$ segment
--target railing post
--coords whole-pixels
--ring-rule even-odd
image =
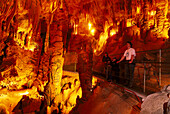
[[[108,78],[108,65],[107,63],[106,74],[106,81]]]
[[[145,94],[146,81],[146,63],[144,63],[144,89],[143,90]]]
[[[159,86],[161,86],[161,48],[159,51]]]

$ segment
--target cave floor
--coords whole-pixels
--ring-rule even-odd
[[[81,101],[80,99],[76,106],[71,112],[71,114],[77,114],[75,113],[84,114],[98,114],[96,113],[105,114],[138,114],[140,113],[140,109],[141,103],[140,103],[135,95],[126,91],[124,91],[120,88],[116,86],[115,85],[134,91],[138,93],[142,96],[146,96],[145,97],[150,94],[160,91],[164,86],[169,84],[170,80],[168,73],[167,75],[163,74],[162,77],[161,82],[161,86],[159,86],[158,82],[158,78],[154,76],[150,76],[146,81],[146,85],[145,92],[144,91],[143,79],[141,76],[141,78],[136,75],[135,74],[134,81],[135,79],[134,84],[132,88],[128,88],[122,85],[124,84],[122,83],[119,84],[107,82],[104,77],[100,76],[97,76],[99,82],[96,87],[93,91],[91,96],[90,97],[87,101]],[[141,100],[142,100],[141,96],[140,99]]]
[[[125,91],[122,89],[116,86],[112,83],[108,82],[104,80],[102,81],[100,80],[97,87],[93,90],[92,94],[88,100],[86,101],[81,101],[80,99],[76,106],[71,112],[71,114],[98,114],[96,113],[103,114],[139,114],[140,110],[140,104],[138,100],[135,95]]]

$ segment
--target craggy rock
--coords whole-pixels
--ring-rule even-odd
[[[18,112],[28,113],[39,112],[40,110],[41,103],[41,99],[36,99],[30,98],[27,96],[23,96],[23,98],[21,100],[14,109],[13,112],[17,113]]]
[[[160,92],[155,93],[148,96],[147,97],[144,101],[141,107],[142,111],[141,109],[141,114],[163,114],[164,112],[164,108],[163,110],[164,104],[168,102],[169,98],[167,96],[169,92],[170,94],[170,86],[165,86],[163,90]]]

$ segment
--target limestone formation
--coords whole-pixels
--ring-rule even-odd
[[[103,73],[103,67],[101,59],[104,52],[108,52],[112,58],[114,54],[119,54],[124,51],[126,41],[128,40],[132,41],[135,45],[136,50],[140,51],[163,48],[165,43],[169,37],[168,31],[170,26],[169,21],[170,15],[169,6],[170,2],[167,0],[1,0],[0,5],[0,90],[3,93],[0,97],[2,100],[4,95],[8,96],[7,101],[11,101],[15,106],[18,100],[10,100],[11,91],[15,93],[15,91],[29,90],[30,89],[35,88],[38,95],[44,96],[44,106],[53,111],[68,113],[74,106],[82,94],[82,98],[86,100],[90,97],[92,89],[92,71]],[[72,66],[69,66],[67,61],[67,67],[74,67],[71,70],[79,73],[79,75],[69,72],[67,76],[63,74],[63,67],[70,71],[64,65],[64,58],[69,53],[76,54],[68,59]],[[147,58],[155,57],[155,55],[141,54],[136,58],[141,61]],[[2,111],[6,111],[3,105],[7,105],[7,108],[10,114],[12,110],[9,106],[10,105],[2,101]],[[24,91],[24,95],[30,95],[30,93]],[[32,112],[27,113],[33,113],[41,110],[35,110]],[[16,96],[15,99],[20,99],[22,98]]]

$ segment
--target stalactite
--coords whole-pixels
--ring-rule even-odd
[[[17,5],[17,0],[14,0],[13,8],[12,9],[9,15],[6,20],[6,25],[8,30],[8,28],[9,24],[15,13]]]
[[[144,0],[143,14],[143,29],[148,30],[149,28],[148,22],[149,20],[148,11],[149,13],[149,4],[147,0]]]
[[[132,16],[132,0],[127,0],[127,14],[131,16]]]
[[[167,16],[168,10],[168,0],[163,0],[163,1],[156,3],[156,26],[157,24],[156,28],[152,31],[156,32],[158,38],[159,37],[168,37],[168,26],[170,26],[168,23],[166,16]]]
[[[140,27],[140,33],[141,37],[140,35],[141,39],[145,40],[143,41],[145,42],[147,36],[146,31],[150,30],[149,29],[149,22],[148,24],[149,18],[148,14],[149,10],[149,7],[148,0],[143,0],[141,1],[142,7],[142,14],[143,14],[141,18]]]

